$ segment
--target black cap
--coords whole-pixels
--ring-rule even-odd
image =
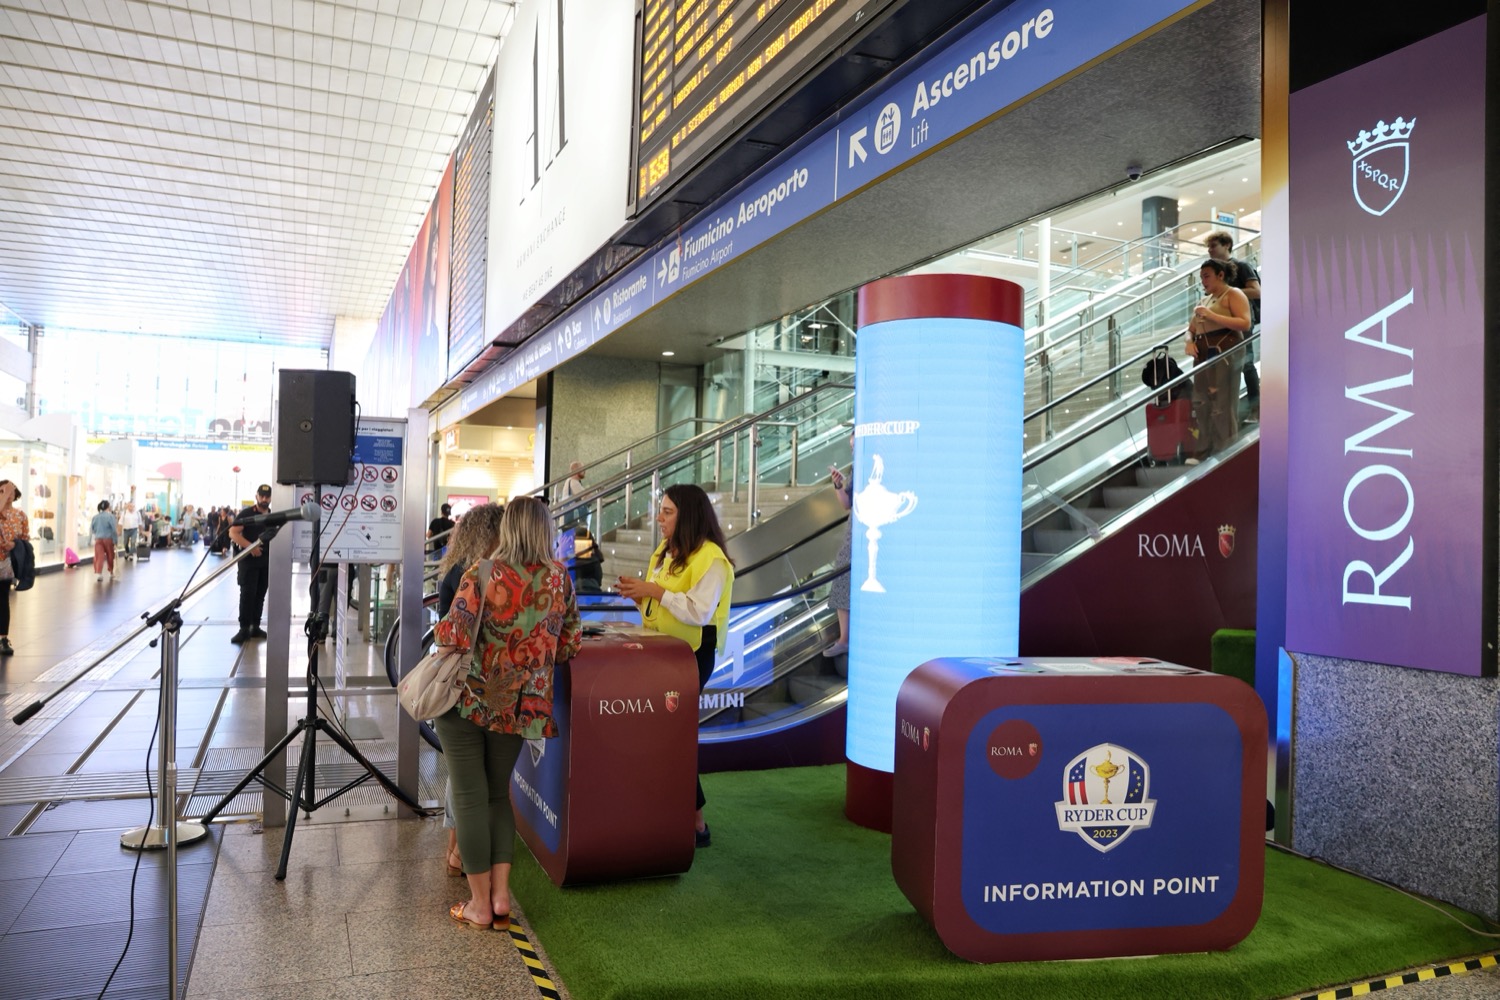
[[[266,496],[270,496],[272,493],[272,487],[268,484],[261,484],[257,489],[257,495]]]

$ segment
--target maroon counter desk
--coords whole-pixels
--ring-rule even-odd
[[[1238,680],[1152,660],[1121,658],[940,659],[923,664],[908,676],[897,694],[893,800],[892,867],[897,884],[955,955],[977,962],[1090,958],[1227,949],[1246,937],[1259,917],[1263,891],[1267,720],[1255,691]]]
[[[622,623],[610,623],[602,636],[586,636],[578,657],[557,667],[553,707],[561,735],[556,738],[526,742],[512,776],[510,794],[520,835],[554,883],[558,886],[676,874],[689,870],[694,856],[694,809],[698,724],[697,670],[694,655],[683,641]]]

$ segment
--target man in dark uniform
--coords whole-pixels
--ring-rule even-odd
[[[451,516],[452,509],[449,503],[442,503],[440,507],[440,516],[430,522],[425,537],[430,540],[439,535],[445,535],[437,541],[428,543],[428,553],[430,558],[436,558],[442,555],[448,544],[450,539],[445,533],[451,532],[456,525]]]
[[[267,634],[259,625],[268,587],[269,563],[267,544],[275,531],[259,525],[247,525],[249,518],[269,513],[272,491],[271,485],[263,484],[257,489],[255,506],[242,509],[229,529],[229,539],[240,549],[253,548],[253,552],[240,560],[237,567],[240,592],[239,615],[239,629],[229,641],[238,645],[252,638],[265,638]]]

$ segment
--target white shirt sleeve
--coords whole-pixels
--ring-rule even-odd
[[[728,578],[728,568],[721,562],[715,560],[694,586],[685,592],[666,592],[660,602],[663,608],[684,624],[700,626],[711,624],[726,582]]]

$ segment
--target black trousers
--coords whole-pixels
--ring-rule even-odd
[[[8,636],[11,614],[11,607],[10,598],[14,580],[0,581],[0,636]]]
[[[240,628],[250,628],[259,626],[268,587],[269,571],[269,558],[247,558],[237,564],[238,581],[240,590],[239,617]]]
[[[714,668],[717,640],[717,626],[710,625],[703,628],[700,646],[695,652],[698,670],[700,694]],[[696,786],[696,809],[702,809],[706,801],[700,780]]]

